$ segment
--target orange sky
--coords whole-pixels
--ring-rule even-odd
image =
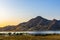
[[[0,27],[3,27],[9,25],[18,25],[20,23],[28,21],[26,20],[28,19],[19,18],[21,19],[17,19],[5,20],[0,22]]]

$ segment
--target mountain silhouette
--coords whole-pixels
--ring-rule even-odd
[[[0,28],[0,31],[55,31],[60,30],[60,20],[52,19],[54,20],[49,20],[44,18],[40,16],[36,16],[38,17],[33,18],[30,20],[26,22],[21,23],[15,26],[7,26],[3,28]]]

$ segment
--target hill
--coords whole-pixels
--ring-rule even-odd
[[[51,30],[55,31],[60,30],[60,20],[52,19],[54,20],[49,20],[44,18],[40,16],[36,16],[38,17],[33,18],[27,22],[21,23],[15,26],[7,26],[3,28],[0,28],[0,31],[46,31]]]

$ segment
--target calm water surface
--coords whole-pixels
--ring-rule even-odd
[[[57,34],[60,34],[60,31],[25,31],[13,32],[7,32],[3,31],[5,32],[0,32],[1,33],[25,33],[36,34],[55,34],[53,33]]]

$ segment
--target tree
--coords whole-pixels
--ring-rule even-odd
[[[11,35],[11,33],[8,33],[8,35]]]

